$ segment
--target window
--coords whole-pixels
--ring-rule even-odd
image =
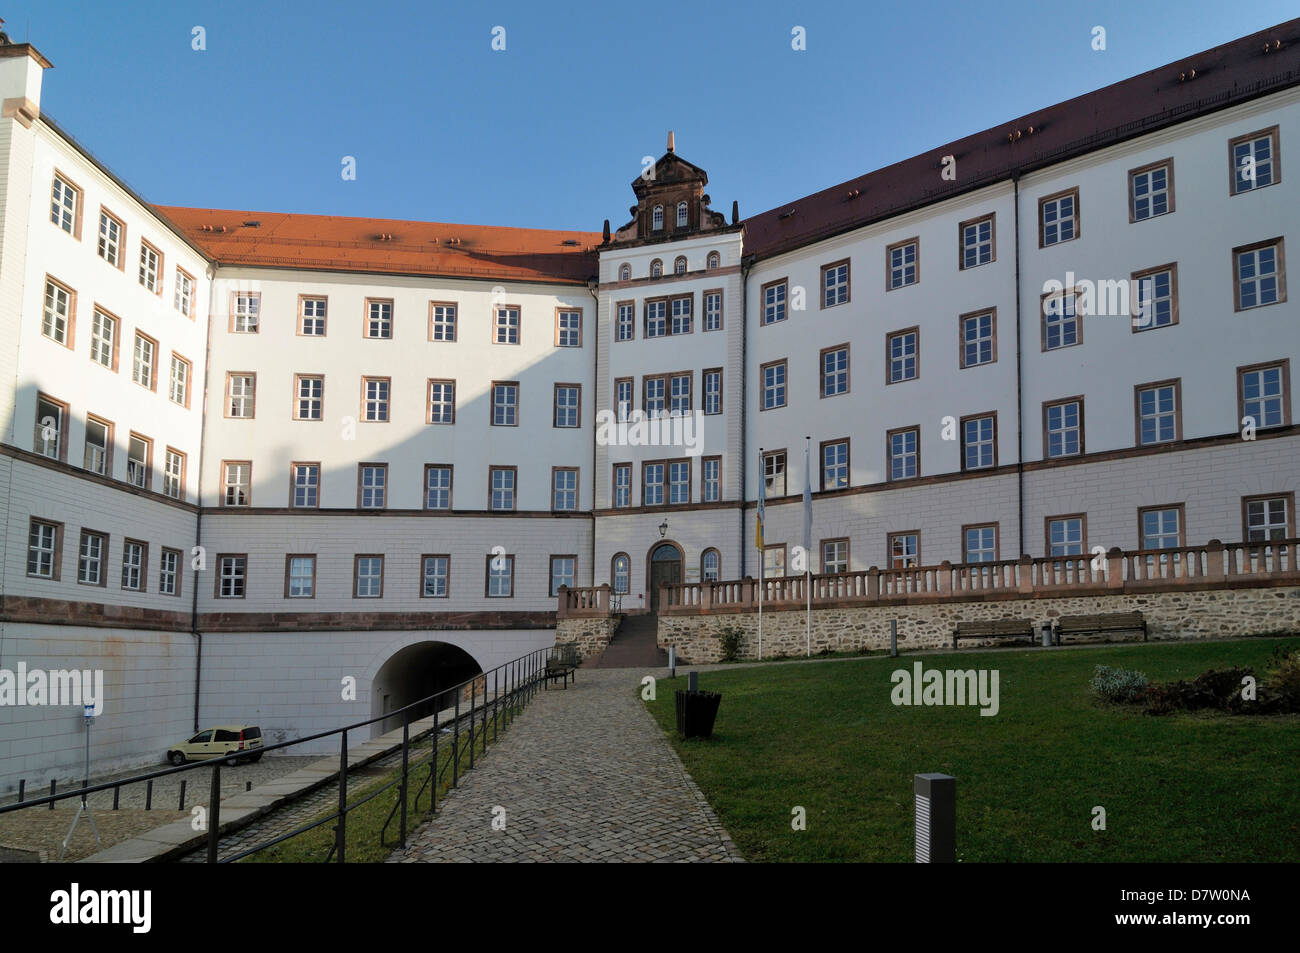
[[[845,538],[821,540],[821,571],[826,574],[837,574],[849,572],[849,540]]]
[[[919,427],[912,427],[889,431],[887,435],[888,480],[897,480],[913,478],[919,476]]]
[[[304,599],[315,598],[316,555],[307,554],[291,554],[286,556],[285,581],[285,598]]]
[[[520,343],[520,308],[516,306],[499,306],[495,308],[493,341],[497,344],[507,344],[512,345]]]
[[[849,345],[846,343],[841,345],[824,349],[820,352],[821,364],[821,398],[829,397],[847,393],[849,389]]]
[[[425,508],[429,510],[451,510],[452,484],[453,471],[451,465],[426,465],[425,470]]]
[[[682,256],[678,256],[674,261],[674,275],[683,275],[687,273],[688,263],[686,257]]]
[[[996,414],[989,414],[962,418],[961,422],[963,445],[962,467],[963,471],[997,466],[996,437]]]
[[[131,591],[144,591],[147,566],[147,543],[128,539],[124,540],[121,577],[121,589]]]
[[[449,579],[450,555],[426,555],[422,557],[421,578],[421,598],[446,598],[449,594]]]
[[[1082,515],[1047,518],[1047,548],[1049,557],[1073,556],[1082,555],[1086,549],[1085,519]]]
[[[717,502],[721,500],[720,483],[721,456],[712,456],[702,458],[702,502]]]
[[[496,426],[518,426],[518,418],[519,384],[515,382],[493,382],[491,386],[492,392],[492,408],[491,425]]]
[[[512,511],[516,509],[516,487],[517,467],[491,467],[489,475],[489,503],[491,511]]]
[[[382,598],[383,590],[383,576],[384,556],[376,554],[366,554],[354,556],[354,598]]]
[[[643,410],[648,418],[655,419],[664,416],[666,405],[666,398],[667,378],[660,376],[643,378]]]
[[[116,318],[97,308],[93,312],[92,329],[91,360],[116,372],[118,364],[117,329],[118,323]]]
[[[323,377],[312,375],[295,375],[296,398],[293,416],[295,420],[310,421],[319,421],[323,419]]]
[[[60,577],[63,524],[32,518],[29,525],[29,540],[27,564],[27,576],[58,581]]]
[[[763,552],[762,572],[763,578],[782,578],[786,572],[786,548],[784,543],[765,545]]]
[[[664,211],[663,206],[655,205],[652,211],[652,230],[661,230],[664,225]]]
[[[51,198],[51,222],[69,234],[80,239],[81,190],[57,173],[53,179]]]
[[[571,588],[575,585],[576,563],[576,555],[556,556],[552,555],[550,559],[550,584],[549,593],[551,597],[556,597],[561,586]]]
[[[615,402],[616,417],[618,421],[628,421],[632,406],[632,397],[633,380],[629,378],[620,378],[615,380]]]
[[[131,485],[146,489],[150,488],[151,482],[152,440],[131,432],[128,443],[127,480]]]
[[[326,332],[327,312],[327,298],[315,296],[300,296],[299,300],[300,314],[300,334],[304,336],[325,336]]]
[[[668,462],[668,502],[672,504],[680,504],[689,503],[691,498],[691,467],[689,459]]]
[[[45,294],[42,324],[42,334],[57,343],[69,347],[73,346],[73,325],[75,313],[75,293],[65,286],[47,277],[45,285]]]
[[[1237,311],[1278,303],[1286,300],[1283,240],[1280,238],[1233,250],[1236,306]]]
[[[1139,385],[1135,388],[1136,408],[1136,444],[1141,446],[1173,441],[1181,439],[1181,416],[1180,381],[1174,380],[1144,385]]]
[[[710,548],[703,551],[701,558],[701,580],[705,582],[717,582],[720,578],[720,555],[717,549]]]
[[[1290,425],[1289,359],[1274,363],[1238,368],[1239,420],[1250,418],[1257,429]]]
[[[1078,222],[1078,189],[1075,188],[1039,199],[1039,244],[1041,248],[1065,242],[1077,238],[1079,233]]]
[[[788,287],[786,279],[762,285],[762,299],[763,305],[762,324],[766,326],[786,320],[787,314],[786,308]]]
[[[710,368],[703,371],[703,413],[710,415],[722,414],[722,368]]]
[[[649,338],[667,336],[667,309],[668,303],[666,299],[658,299],[645,301],[645,328],[644,337]]]
[[[556,316],[556,346],[563,347],[582,347],[582,311],[578,309],[557,309]]]
[[[291,465],[291,494],[290,505],[295,508],[316,508],[319,504],[320,476],[320,464],[312,461],[307,463],[295,463]]]
[[[1131,274],[1132,296],[1135,300],[1132,327],[1134,333],[1178,323],[1177,278],[1177,265],[1173,263]]]
[[[628,594],[630,586],[630,560],[626,553],[618,553],[613,557],[611,565],[612,587],[615,594]]]
[[[693,295],[689,296],[671,298],[671,314],[670,333],[675,335],[680,334],[691,333],[693,326]]]
[[[164,467],[163,494],[182,501],[185,497],[186,455],[168,446],[165,450]]]
[[[712,251],[708,253],[706,260],[706,270],[717,270],[720,266],[720,254],[716,251]]]
[[[1064,293],[1043,295],[1042,308],[1043,313],[1041,349],[1045,351],[1077,345],[1082,342],[1081,327],[1076,309],[1077,295],[1073,289]]]
[[[552,510],[556,512],[569,512],[577,510],[578,486],[578,468],[552,467]]]
[[[908,531],[888,534],[887,539],[888,564],[890,569],[896,569],[920,566],[919,531]]]
[[[850,300],[850,263],[848,259],[822,266],[821,270],[822,290],[822,305],[824,309],[846,303]]]
[[[379,378],[363,377],[362,400],[362,420],[366,422],[387,422],[389,418],[389,411],[391,382],[391,378]]]
[[[1291,538],[1295,536],[1294,520],[1294,493],[1242,498],[1245,541],[1250,542],[1263,542]]]
[[[364,337],[371,339],[391,339],[393,335],[393,323],[394,305],[392,299],[372,299],[366,298],[366,319]]]
[[[358,509],[382,509],[386,507],[387,465],[380,463],[363,463],[358,465]]]
[[[1174,211],[1173,171],[1173,159],[1166,159],[1159,162],[1129,171],[1129,186],[1130,222],[1137,222],[1169,213]]]
[[[1139,508],[1140,543],[1138,548],[1145,550],[1178,548],[1184,545],[1183,532],[1183,503],[1171,506]]]
[[[486,596],[494,598],[508,598],[513,596],[513,575],[514,555],[501,555],[493,556],[489,555],[486,560]]]
[[[36,412],[33,449],[40,455],[57,460],[66,460],[66,438],[68,405],[42,394],[38,394]]]
[[[247,556],[243,554],[233,555],[218,555],[218,571],[216,581],[216,598],[244,598],[246,593]]]
[[[662,261],[656,258],[651,261],[650,268],[650,277],[655,279],[662,277],[663,268]]]
[[[618,281],[631,281],[631,271],[630,264],[624,263],[619,266],[618,277]]]
[[[968,563],[975,563],[996,561],[998,557],[998,524],[967,526],[963,528],[964,545],[963,562]]]
[[[919,376],[919,327],[893,333],[887,336],[887,348],[889,357],[887,385],[915,379]]]
[[[457,338],[457,307],[456,303],[430,301],[430,319],[429,340],[435,342],[455,342]]]
[[[1043,404],[1044,422],[1044,454],[1048,459],[1081,454],[1084,448],[1083,413],[1083,400],[1082,396]]]
[[[557,428],[578,428],[580,420],[580,384],[555,384],[554,393],[553,426]]]
[[[430,379],[428,383],[428,423],[433,424],[455,424],[455,380]]]
[[[107,537],[103,534],[86,530],[81,530],[78,563],[78,583],[86,585],[106,586],[104,563],[107,552]]]
[[[121,247],[124,236],[125,227],[122,222],[110,214],[105,210],[101,209],[99,226],[98,249],[99,256],[112,265],[121,269],[123,265],[121,254]]]
[[[223,465],[223,496],[222,505],[227,506],[249,506],[251,502],[250,493],[251,461],[225,461]]]
[[[182,269],[177,268],[175,281],[174,308],[180,313],[190,319],[194,319],[195,289],[195,281],[193,277]]]
[[[132,378],[134,382],[151,390],[156,390],[156,377],[155,370],[156,366],[157,342],[138,331],[135,337],[135,344],[133,354],[133,371]]]
[[[662,462],[649,462],[643,464],[642,497],[642,506],[663,505],[665,498],[665,475],[666,465]]]
[[[623,301],[616,304],[616,341],[632,340],[634,336],[634,301]]]
[[[914,284],[919,280],[919,239],[913,238],[888,246],[886,250],[888,279],[887,290],[892,290]]]
[[[1231,194],[1238,194],[1276,184],[1280,179],[1280,167],[1278,163],[1278,126],[1232,139],[1229,143],[1232,185]]]
[[[189,385],[192,369],[190,362],[174,352],[171,356],[168,396],[171,401],[185,407],[189,407]]]
[[[782,450],[763,453],[765,492],[766,497],[782,497],[787,495],[786,464],[786,452]]]
[[[613,507],[618,508],[625,508],[631,506],[631,464],[616,464],[613,468]]]
[[[960,316],[961,340],[961,354],[960,367],[965,368],[996,362],[996,310],[980,312]]]
[[[762,410],[774,409],[786,406],[787,361],[783,360],[763,365],[761,369],[763,394],[763,403]]]
[[[227,372],[227,418],[250,419],[254,417],[255,406],[256,374],[241,372]]]
[[[991,214],[984,217],[960,223],[958,227],[960,242],[959,254],[960,268],[964,270],[992,262],[996,259],[995,236],[995,215]]]
[[[679,228],[688,226],[688,204],[684,201],[678,203],[676,210],[676,226]]]
[[[668,412],[670,416],[680,416],[690,413],[692,406],[692,376],[690,372],[683,374],[674,374],[669,376],[669,385],[670,391]]]
[[[88,417],[85,430],[85,442],[83,454],[83,467],[88,471],[106,476],[111,475],[111,455],[113,440],[113,423],[93,417]]]
[[[847,488],[850,480],[849,459],[849,439],[833,441],[821,443],[821,461],[822,467],[821,487],[823,491]]]
[[[160,295],[162,290],[161,274],[162,264],[162,257],[161,252],[142,240],[139,265],[139,283],[148,291]]]
[[[704,331],[713,331],[722,329],[723,317],[722,306],[723,292],[719,290],[704,291],[703,297],[704,319]]]
[[[231,317],[231,331],[235,333],[258,333],[260,325],[260,292],[233,292],[232,296]]]

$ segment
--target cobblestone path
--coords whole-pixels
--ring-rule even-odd
[[[486,756],[440,804],[438,814],[409,837],[407,849],[393,852],[388,862],[629,861],[723,862],[740,860],[739,853],[639,697],[640,669],[582,669],[569,688],[541,692]]]

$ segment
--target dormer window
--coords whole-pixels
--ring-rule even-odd
[[[664,211],[663,206],[655,206],[652,213],[652,230],[662,230],[664,226]]]
[[[706,270],[717,270],[720,266],[720,256],[718,252],[714,251],[708,254],[706,262]]]
[[[650,268],[650,278],[657,278],[661,277],[663,268],[662,261],[658,259],[654,259],[651,263]]]
[[[619,281],[629,281],[631,277],[631,273],[630,264],[625,263],[620,266],[618,274],[619,274]]]
[[[688,226],[688,207],[685,201],[677,203],[676,224],[679,228]]]
[[[687,260],[685,256],[679,256],[675,259],[674,268],[674,275],[684,275],[687,270]]]

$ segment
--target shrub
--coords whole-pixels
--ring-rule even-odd
[[[734,661],[738,659],[745,630],[736,625],[727,625],[716,630],[716,636],[719,640],[723,661]]]
[[[1143,673],[1136,671],[1097,665],[1090,683],[1091,690],[1100,697],[1108,701],[1119,703],[1137,703],[1146,700],[1150,686],[1147,676]]]

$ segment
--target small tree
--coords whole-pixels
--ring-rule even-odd
[[[732,624],[719,627],[714,633],[720,643],[720,648],[723,661],[734,661],[739,658],[744,631],[740,626]]]

